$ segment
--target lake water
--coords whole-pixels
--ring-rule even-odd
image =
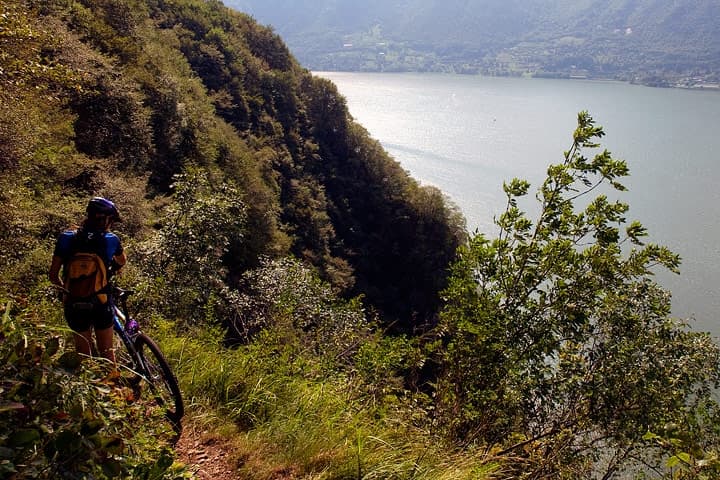
[[[550,163],[561,163],[563,152],[570,147],[578,112],[586,109],[607,132],[602,142],[616,157],[627,160],[632,175],[623,182],[630,190],[617,198],[630,204],[629,220],[639,220],[650,231],[649,241],[667,246],[683,258],[680,275],[658,272],[658,282],[673,293],[673,315],[689,319],[692,327],[720,336],[717,314],[720,309],[720,187],[720,92],[652,88],[613,82],[509,78],[432,74],[400,74],[317,72],[319,76],[332,80],[347,100],[350,112],[418,182],[439,187],[463,210],[470,228],[494,236],[497,232],[492,219],[502,213],[505,201],[501,183],[516,177],[530,180],[534,194]]]

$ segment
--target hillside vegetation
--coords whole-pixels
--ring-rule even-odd
[[[314,70],[419,71],[446,71],[500,75],[528,75],[568,77],[610,78],[656,85],[708,86],[720,80],[720,6],[714,1],[683,2],[619,0],[607,1],[522,0],[444,1],[429,0],[352,2],[347,0],[298,1],[268,0],[226,0],[227,5],[250,14],[262,23],[272,25],[286,40],[303,65]]]
[[[60,305],[46,277],[55,238],[65,228],[81,221],[88,198],[99,194],[117,201],[125,221],[117,226],[131,261],[117,281],[136,290],[132,305],[143,327],[162,347],[178,377],[187,407],[186,428],[206,429],[230,444],[237,479],[476,479],[611,478],[641,470],[654,478],[712,478],[720,473],[720,411],[714,395],[720,379],[720,349],[707,334],[692,331],[670,316],[670,295],[652,281],[657,267],[676,271],[680,260],[665,248],[648,242],[642,224],[624,219],[629,207],[596,192],[623,188],[628,166],[599,147],[604,131],[583,111],[568,144],[537,193],[539,218],[529,219],[521,208],[531,186],[518,179],[503,185],[509,200],[495,239],[465,232],[462,217],[437,189],[419,186],[352,118],[333,84],[304,70],[273,31],[213,0],[7,0],[0,7],[0,477],[21,479],[189,478],[192,471],[175,460],[173,433],[158,414],[106,378],[112,366],[99,359],[81,359],[74,353]]]
[[[199,215],[233,215],[235,224],[216,229],[205,226],[192,247],[180,241],[171,254],[192,259],[211,254],[228,270],[221,275],[233,287],[247,268],[258,266],[260,257],[293,254],[317,267],[323,277],[349,297],[359,295],[403,331],[433,320],[445,270],[464,234],[462,219],[436,189],[422,188],[348,116],[346,105],[331,83],[314,77],[299,67],[278,37],[241,14],[226,10],[220,3],[102,2],[39,2],[30,13],[10,2],[5,32],[2,104],[3,157],[7,204],[19,205],[2,213],[6,232],[2,250],[10,263],[25,260],[28,251],[47,243],[60,228],[76,221],[89,194],[101,192],[117,200],[123,210],[130,209],[123,233],[142,239],[154,231],[179,224],[151,220],[168,216],[160,213],[179,173],[193,176],[187,200]],[[228,241],[221,251],[203,251],[222,236]],[[186,209],[175,213],[189,223],[202,221]],[[224,204],[202,206],[197,200],[221,196]]]

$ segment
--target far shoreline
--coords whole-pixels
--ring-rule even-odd
[[[315,70],[307,68],[307,70],[314,75],[322,76],[321,73],[345,73],[368,74],[418,74],[472,76],[495,78],[511,78],[545,80],[558,80],[581,81],[604,83],[615,83],[662,89],[672,89],[707,92],[720,92],[720,84],[710,83],[688,85],[676,84],[657,84],[645,83],[637,81],[587,76],[576,76],[553,74],[527,74],[509,75],[468,72],[438,71],[427,71],[405,70],[390,71],[370,70]]]

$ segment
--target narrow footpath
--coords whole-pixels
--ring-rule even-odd
[[[230,460],[228,451],[222,441],[212,435],[189,426],[188,428],[184,428],[182,434],[175,447],[179,460],[186,464],[199,480],[241,480],[240,476],[236,473],[236,469]]]

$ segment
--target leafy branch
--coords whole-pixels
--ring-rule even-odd
[[[460,259],[453,267],[441,323],[443,375],[438,383],[438,394],[450,431],[465,444],[481,441],[501,445],[500,451],[544,451],[540,469],[555,461],[590,466],[596,462],[594,440],[603,438],[603,451],[617,459],[610,470],[617,471],[634,459],[622,452],[638,450],[646,455],[637,427],[658,427],[670,418],[683,419],[695,414],[688,403],[720,378],[718,348],[706,335],[687,331],[683,323],[670,318],[670,296],[652,281],[653,269],[660,265],[676,273],[680,259],[665,247],[641,242],[648,233],[639,221],[626,222],[627,203],[609,200],[603,189],[625,191],[622,178],[630,174],[626,163],[603,150],[590,157],[585,151],[599,149],[604,132],[587,112],[580,112],[571,147],[564,155],[562,164],[551,165],[536,197],[541,209],[534,222],[517,206],[531,187],[527,181],[515,179],[503,185],[507,198],[506,210],[496,221],[501,231],[493,241],[477,233],[460,251]],[[637,359],[653,358],[651,364]]]

